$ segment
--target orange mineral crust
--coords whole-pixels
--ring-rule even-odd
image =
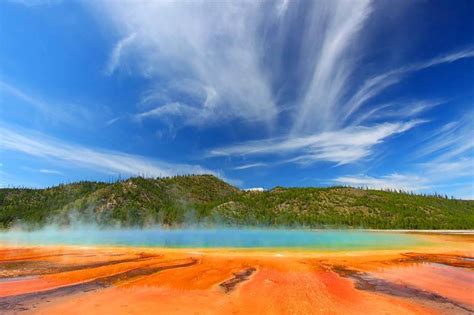
[[[470,314],[474,312],[474,301],[471,293],[474,287],[474,262],[472,237],[449,235],[427,235],[422,237],[438,240],[436,245],[399,250],[334,251],[329,252],[259,249],[193,249],[77,247],[0,247],[0,313],[5,314],[236,314]]]

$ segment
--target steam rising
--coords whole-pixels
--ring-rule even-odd
[[[102,229],[93,225],[77,225],[67,228],[61,228],[57,226],[49,226],[39,230],[29,231],[14,229],[0,233],[0,244],[15,245],[67,245],[90,246],[123,246],[146,247],[187,248],[272,248],[338,250],[377,249],[396,248],[413,245],[420,242],[416,237],[402,234],[370,232],[366,231],[318,230],[263,229],[237,228],[220,227],[208,228],[167,229],[160,226],[144,229],[133,228],[125,229],[108,228]]]

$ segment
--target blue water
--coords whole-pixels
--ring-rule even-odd
[[[376,249],[393,249],[422,244],[421,240],[415,236],[411,235],[395,233],[337,230],[288,230],[256,229],[144,229],[127,229],[105,230],[90,228],[80,229],[47,229],[29,232],[21,231],[0,232],[0,244],[19,245],[70,245],[93,246],[103,245],[145,247],[192,248],[273,248],[335,250]]]

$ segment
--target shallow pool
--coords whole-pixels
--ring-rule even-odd
[[[233,228],[197,229],[102,229],[92,228],[70,229],[60,229],[54,228],[29,232],[21,231],[10,231],[0,233],[0,243],[14,245],[105,245],[183,248],[284,248],[329,250],[366,249],[391,249],[423,244],[424,242],[418,236],[399,233],[339,230],[244,229]]]

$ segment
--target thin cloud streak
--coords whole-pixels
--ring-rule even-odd
[[[123,55],[128,46],[130,46],[135,38],[135,34],[131,34],[118,41],[117,43],[113,49],[108,62],[106,69],[106,74],[108,75],[112,75],[120,64]]]
[[[331,132],[325,132],[309,136],[296,138],[280,138],[257,141],[251,141],[231,146],[214,149],[209,152],[208,156],[236,156],[259,155],[278,154],[287,156],[293,154],[297,156],[287,161],[292,162],[309,163],[317,161],[328,161],[340,164],[345,164],[354,162],[368,156],[371,152],[374,146],[380,143],[387,138],[396,134],[402,133],[418,125],[424,121],[415,120],[405,123],[386,123],[377,125],[370,127],[353,127]]]
[[[430,192],[435,192],[437,187],[443,187],[444,182],[455,179],[459,182],[460,180],[472,178],[473,172],[472,160],[463,159],[455,162],[437,163],[424,163],[418,166],[416,172],[406,173],[392,173],[387,175],[377,176],[371,176],[364,174],[350,175],[338,177],[332,180],[334,183],[358,187],[365,187],[373,189],[390,189],[419,192],[425,191]],[[474,184],[471,181],[471,186]],[[464,188],[461,184],[461,189]]]
[[[254,168],[265,167],[269,165],[265,163],[253,163],[251,164],[246,164],[234,167],[233,169],[236,170],[244,170]]]
[[[188,105],[177,102],[168,103],[145,112],[140,113],[133,116],[136,120],[142,120],[150,118],[159,118],[163,120],[170,120],[179,119],[183,120],[183,124],[198,124],[203,121],[207,115],[206,113]]]
[[[47,137],[43,135],[24,130],[20,133],[6,127],[0,126],[0,148],[46,159],[50,159],[54,161],[65,162],[70,166],[82,167],[92,169],[97,172],[110,173],[110,172],[125,175],[139,175],[151,177],[171,176],[178,174],[212,174],[219,175],[217,173],[197,165],[179,164],[168,163],[135,155],[127,154],[120,152],[95,149],[63,142],[57,139]]]
[[[433,192],[439,187],[445,187],[445,182],[455,181],[459,183],[467,180],[468,182],[458,186],[453,193],[462,198],[472,199],[472,194],[466,194],[465,192],[474,187],[474,165],[473,161],[474,151],[474,128],[471,123],[474,114],[471,112],[464,115],[462,119],[445,124],[433,132],[431,136],[419,142],[419,148],[414,157],[425,161],[409,166],[414,169],[410,172],[400,173],[395,173],[375,177],[365,174],[360,174],[343,176],[333,179],[335,183],[354,186],[361,186],[379,189],[400,189],[416,191],[426,191]],[[429,156],[428,160],[424,159]]]
[[[356,187],[361,187],[373,189],[388,189],[397,190],[401,189],[407,191],[419,191],[427,188],[430,186],[426,186],[426,180],[419,176],[410,174],[410,175],[394,173],[392,174],[378,177],[374,177],[365,175],[361,175],[345,176],[338,177],[333,180],[334,183]]]
[[[474,126],[472,122],[474,121],[474,112],[468,112],[462,116],[459,120],[448,123],[442,126],[432,133],[429,137],[422,141],[420,147],[416,153],[416,157],[421,157],[432,156],[433,161],[440,162],[444,162],[449,161],[454,158],[458,158],[467,157],[472,158],[474,147]]]
[[[445,100],[418,100],[416,101],[409,101],[393,102],[385,104],[381,104],[366,112],[362,113],[351,121],[351,125],[355,126],[375,120],[400,119],[407,119],[422,116],[420,115],[446,102]]]
[[[40,169],[39,172],[45,174],[60,175],[64,175],[63,173],[57,170],[47,169]]]
[[[364,174],[349,175],[337,177],[332,180],[335,184],[339,184],[357,187],[365,187],[373,189],[391,189],[418,192],[425,192],[434,193],[438,187],[446,187],[445,183],[454,180],[458,183],[468,179],[468,183],[460,184],[456,184],[458,192],[464,190],[470,187],[474,187],[474,183],[471,180],[474,174],[474,170],[472,160],[468,159],[462,159],[457,161],[440,163],[431,162],[418,165],[415,171],[403,173],[392,173],[387,175],[375,176]],[[460,194],[456,191],[452,192],[458,197],[466,199],[472,198],[467,196],[464,193]]]
[[[59,104],[54,102],[46,101],[23,90],[5,81],[0,80],[0,94],[11,96],[18,100],[27,104],[43,115],[46,119],[50,120],[52,119],[71,124],[78,125],[82,124],[86,118],[88,120],[91,115],[87,109],[83,106],[79,106],[72,104],[65,103]],[[3,107],[9,105],[3,96],[0,103]]]
[[[474,49],[469,49],[455,52],[434,58],[428,61],[409,65],[377,75],[366,80],[361,87],[340,110],[342,121],[347,122],[349,118],[353,118],[353,114],[357,112],[363,105],[389,87],[398,83],[408,74],[446,63],[451,63],[460,60],[474,57]]]
[[[326,3],[320,7],[315,5],[311,21],[309,22],[306,40],[317,47],[306,48],[312,51],[316,59],[312,73],[310,83],[303,100],[299,107],[293,127],[293,133],[299,134],[313,132],[317,130],[328,130],[333,129],[336,122],[335,117],[338,113],[339,106],[345,93],[345,88],[349,85],[347,81],[354,68],[351,46],[356,40],[359,32],[362,28],[365,21],[372,11],[370,1],[335,1],[333,5]],[[323,23],[320,21],[328,21]]]

